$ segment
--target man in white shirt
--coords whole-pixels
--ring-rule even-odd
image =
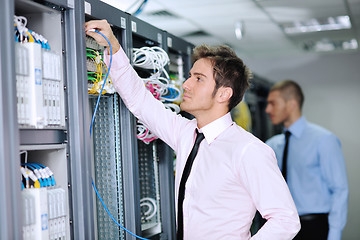
[[[109,40],[112,46],[113,60],[110,72],[114,86],[128,108],[138,118],[155,134],[165,142],[175,151],[177,156],[175,184],[175,199],[179,200],[176,210],[181,214],[177,221],[178,227],[177,239],[193,240],[210,239],[218,240],[261,239],[292,239],[300,229],[299,218],[289,191],[278,167],[275,155],[271,148],[233,122],[229,111],[240,102],[249,84],[250,71],[231,49],[225,46],[211,47],[203,45],[194,49],[194,63],[188,79],[183,83],[184,95],[181,109],[193,115],[195,119],[189,120],[164,108],[163,104],[155,99],[147,89],[130,64],[128,59],[114,35],[108,23],[104,20],[87,22],[85,26],[88,35],[94,37],[100,45],[108,46],[107,42],[98,34],[87,30],[96,29],[104,34]],[[187,181],[183,182],[182,177],[187,160],[193,146],[197,132],[204,135],[206,141],[201,142]],[[257,209],[268,222],[251,238],[250,229],[256,211]],[[109,56],[105,54],[105,61],[109,62]],[[184,195],[183,199],[178,196]]]

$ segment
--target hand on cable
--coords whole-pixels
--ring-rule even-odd
[[[85,30],[87,35],[95,39],[98,44],[104,46],[109,47],[109,45],[107,41],[100,35],[94,32],[94,30],[96,30],[100,32],[110,41],[112,47],[112,51],[114,55],[120,48],[120,45],[118,41],[114,35],[110,25],[106,20],[92,20],[85,23]]]

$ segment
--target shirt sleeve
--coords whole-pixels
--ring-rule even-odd
[[[277,160],[277,163],[280,169],[280,166],[282,166],[282,160],[283,159],[279,158],[280,146],[279,141],[280,135],[276,135],[265,141],[266,144],[273,149],[274,152]]]
[[[244,185],[248,191],[253,201],[255,206],[260,213],[267,221],[259,231],[251,238],[252,240],[265,239],[269,239],[286,240],[293,239],[300,229],[300,223],[297,211],[289,190],[285,182],[277,165],[275,154],[271,148],[261,142],[249,143],[241,155],[241,165],[239,166],[240,176]]]
[[[348,200],[348,184],[345,163],[339,139],[335,135],[331,134],[323,138],[320,142],[318,152],[320,161],[320,165],[323,177],[326,182],[331,195],[331,206],[329,214],[329,231],[328,240],[340,240],[342,231],[346,223],[347,216]]]
[[[116,90],[129,110],[149,128],[154,134],[165,142],[176,151],[177,145],[177,136],[181,136],[181,129],[189,122],[185,118],[165,108],[161,102],[154,98],[152,94],[147,89],[142,79],[137,74],[131,65],[129,60],[122,48],[113,55],[112,64],[110,71],[110,75]],[[104,59],[106,64],[109,65],[110,57],[108,54],[104,54]]]

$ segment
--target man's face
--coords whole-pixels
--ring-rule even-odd
[[[215,88],[215,81],[213,75],[213,69],[211,61],[207,59],[203,58],[196,61],[190,71],[189,77],[183,84],[184,93],[183,100],[180,106],[182,110],[183,110],[195,116],[195,117],[199,114],[206,114],[206,112],[212,110],[215,102],[215,98],[213,96],[213,92]]]
[[[273,124],[276,125],[282,123],[288,119],[290,115],[289,110],[289,108],[287,102],[281,95],[280,91],[276,90],[269,92],[269,94],[267,100],[267,106],[265,110],[268,115],[269,113],[269,116]]]

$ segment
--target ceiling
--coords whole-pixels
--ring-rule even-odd
[[[155,26],[171,33],[197,45],[203,43],[214,45],[219,44],[228,44],[243,55],[251,57],[275,56],[284,55],[289,56],[314,53],[311,47],[318,40],[339,42],[354,39],[360,44],[360,0],[232,0],[184,0],[180,1],[172,0],[147,0],[137,17]],[[349,15],[352,26],[349,30],[336,30],[288,35],[281,26],[294,21],[307,21],[314,18],[325,19],[345,15]],[[134,14],[144,0],[102,0],[124,11]],[[241,22],[243,36],[241,40],[237,39],[235,35],[235,24]],[[341,50],[337,48],[334,52],[359,52],[360,47],[355,50]]]

